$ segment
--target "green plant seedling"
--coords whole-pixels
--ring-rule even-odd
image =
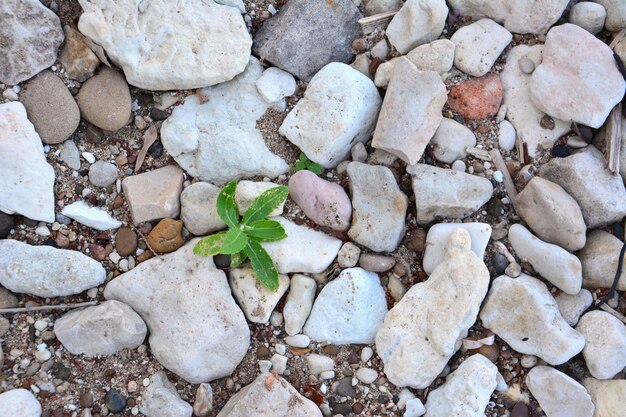
[[[280,240],[288,236],[283,227],[278,221],[267,219],[268,215],[285,201],[288,195],[288,187],[280,186],[267,190],[255,199],[241,219],[235,197],[237,183],[234,179],[226,185],[219,193],[216,206],[219,217],[225,222],[229,230],[202,238],[194,247],[194,253],[203,256],[213,256],[219,254],[226,254],[231,256],[231,268],[237,267],[249,259],[252,267],[262,285],[272,291],[277,291],[279,284],[278,273],[274,263],[267,251],[262,247],[261,243]]]
[[[293,164],[292,170],[295,172],[305,169],[309,170],[319,176],[324,170],[323,166],[319,164],[309,160],[303,152],[301,152],[298,159],[294,165]]]

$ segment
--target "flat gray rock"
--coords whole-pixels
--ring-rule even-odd
[[[150,384],[146,390],[140,410],[142,414],[148,417],[191,417],[193,412],[192,406],[188,403],[180,398],[175,386],[169,381],[165,372],[161,371],[152,375],[150,379]]]

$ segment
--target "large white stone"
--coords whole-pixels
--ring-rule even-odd
[[[432,273],[437,266],[445,259],[445,248],[449,239],[453,232],[459,229],[463,229],[469,232],[471,240],[471,250],[482,260],[484,257],[485,250],[491,236],[492,229],[490,225],[485,223],[440,223],[432,226],[429,230],[426,239],[423,261],[423,269],[428,274]]]
[[[104,283],[106,272],[100,263],[78,251],[59,249],[46,245],[32,246],[25,243],[10,239],[2,239],[0,243],[0,284],[13,292],[22,293],[43,297],[61,297],[80,293]]]
[[[487,358],[478,353],[464,360],[458,368],[448,376],[445,383],[440,387],[429,393],[426,404],[426,417],[450,417],[454,416],[473,417],[483,417],[491,395],[497,386],[496,380],[498,371],[497,367]]]
[[[562,292],[555,297],[559,310],[562,316],[569,325],[573,327],[577,324],[581,315],[590,307],[593,302],[593,297],[590,291],[583,289],[577,294],[572,295]]]
[[[55,177],[54,170],[46,161],[41,140],[28,118],[24,106],[18,102],[10,102],[5,104],[0,104],[0,190],[0,211],[10,214],[16,213],[34,220],[53,222],[55,218],[54,208],[55,204],[53,188]]]
[[[617,271],[618,263],[623,243],[620,239],[603,230],[594,230],[587,236],[587,240],[583,249],[577,253],[582,264],[583,282],[583,287],[588,289],[607,288],[611,288]],[[623,270],[619,279],[618,278],[617,291],[626,291],[626,270]]]
[[[600,4],[604,6],[606,10],[607,16],[605,24],[606,29],[613,32],[617,32],[622,29],[626,28],[626,3],[621,0],[592,0],[595,2]]]
[[[244,312],[249,321],[264,324],[269,322],[270,316],[276,305],[289,287],[290,281],[288,275],[279,274],[278,278],[279,284],[277,291],[272,291],[266,288],[262,285],[253,269],[249,268],[237,268],[229,270],[229,282],[234,296]]]
[[[114,300],[110,300],[94,306],[79,310],[70,311],[55,321],[54,331],[57,338],[69,352],[75,355],[85,354],[87,356],[110,355],[126,348],[133,349],[142,344],[147,332],[147,328],[140,316],[127,305]]]
[[[407,0],[400,10],[393,18],[385,31],[390,42],[400,53],[405,54],[415,47],[432,41],[438,38],[441,34],[445,25],[448,13],[448,9],[445,0]]]
[[[263,98],[269,103],[273,103],[278,101],[285,97],[293,95],[296,90],[296,82],[293,76],[289,73],[276,67],[270,67],[264,71],[261,77],[256,82],[257,89]]]
[[[583,380],[583,384],[590,396],[595,406],[595,412],[594,417],[620,417],[623,415],[624,403],[624,398],[626,398],[626,380],[616,380],[604,381],[591,378],[587,378]]]
[[[237,203],[239,214],[243,216],[255,199],[268,190],[278,186],[278,184],[262,181],[258,182],[245,180],[237,183],[235,194],[235,202]],[[283,214],[284,200],[280,205],[270,212],[269,216],[278,216]]]
[[[388,313],[376,336],[376,350],[383,361],[386,376],[395,386],[408,386],[420,389],[426,388],[436,379],[452,356],[460,347],[470,327],[474,324],[489,285],[489,272],[486,266],[470,249],[470,234],[465,230],[459,229],[452,234],[447,243],[445,258],[435,269],[427,281],[414,285]]]
[[[78,0],[83,9],[78,25],[80,32],[105,49],[109,58],[124,70],[126,78],[130,84],[148,90],[168,90],[200,88],[228,81],[244,70],[250,56],[252,41],[239,10],[210,1],[196,0],[187,0],[183,2],[173,2],[166,0],[139,2],[135,0],[120,0],[113,2],[105,2],[94,0]]]
[[[107,230],[119,228],[122,224],[122,222],[115,219],[104,210],[96,207],[89,206],[85,201],[80,200],[64,207],[61,213],[66,216],[82,224],[98,230]]]
[[[30,391],[20,388],[6,391],[0,394],[0,408],[3,417],[40,417],[42,413],[42,407],[34,395]]]
[[[393,252],[405,234],[405,218],[408,205],[408,198],[399,188],[391,170],[382,166],[373,166],[358,162],[351,162],[346,169],[350,182],[350,188],[352,196],[353,214],[351,227],[348,233],[349,237],[356,242],[378,252],[384,251]]]
[[[559,246],[544,242],[539,239],[521,224],[515,224],[510,227],[508,234],[508,238],[511,245],[517,254],[521,261],[529,262],[537,273],[557,287],[568,294],[575,295],[580,291],[582,283],[582,268],[580,260],[578,258]]]
[[[424,164],[417,164],[407,167],[407,173],[411,174],[412,180],[412,187],[415,195],[416,211],[416,220],[418,224],[425,225],[437,219],[462,219],[472,214],[489,201],[493,193],[493,186],[489,180],[485,178],[450,169],[439,168]]]
[[[438,73],[431,71],[418,71],[414,65],[407,60],[399,60],[394,66],[373,137],[372,146],[396,155],[408,164],[416,164],[420,159],[426,147],[438,128],[442,118],[442,109],[447,100],[446,89]]]
[[[500,75],[503,91],[503,102],[507,107],[506,117],[513,125],[520,139],[527,144],[528,153],[531,158],[536,155],[537,147],[541,145],[545,149],[551,149],[554,142],[570,130],[571,123],[554,118],[554,129],[544,129],[540,123],[542,118],[545,114],[536,107],[530,96],[530,82],[532,73],[525,73],[520,66],[520,60],[529,60],[535,67],[541,64],[543,45],[528,46],[524,45],[514,46],[508,53],[504,68]]]
[[[512,39],[512,34],[506,29],[490,19],[480,19],[479,21],[472,23],[457,30],[450,39],[456,46],[454,61],[455,67],[472,76],[479,77],[487,74],[497,59]]]
[[[585,339],[582,334],[571,328],[561,316],[556,302],[545,285],[537,279],[522,273],[518,278],[514,279],[506,276],[500,276],[493,281],[487,300],[480,314],[483,326],[491,330],[518,352],[537,356],[541,358],[551,365],[561,365],[583,350]]]
[[[579,26],[595,35],[603,29],[607,15],[606,9],[600,4],[589,1],[584,1],[574,5],[570,10],[569,15],[569,22]]]
[[[583,352],[583,356],[590,372],[593,377],[599,379],[610,379],[623,370],[626,366],[626,326],[617,318],[607,312],[595,310],[583,315],[575,329],[585,337],[586,342]]]
[[[347,158],[353,145],[357,143],[364,143],[370,139],[382,101],[374,83],[368,77],[346,64],[334,62],[323,67],[311,80],[303,97],[290,112],[279,129],[279,133],[303,151],[309,159],[328,168],[334,167]]]
[[[451,164],[456,160],[465,158],[467,155],[466,148],[476,146],[476,138],[473,132],[464,125],[452,119],[444,117],[434,135],[430,141],[435,159],[444,163]]]
[[[220,185],[234,179],[251,177],[259,175],[273,178],[287,171],[288,167],[284,160],[270,152],[265,143],[261,133],[256,127],[256,122],[272,105],[268,104],[258,92],[255,83],[262,75],[263,67],[256,58],[251,57],[245,71],[231,81],[200,90],[198,94],[188,96],[183,105],[176,107],[172,114],[163,124],[161,131],[161,138],[165,148],[181,167],[193,177]],[[272,107],[281,108],[282,103]],[[203,103],[200,99],[199,95],[203,97]]]
[[[286,231],[287,237],[281,240],[273,242],[267,242],[262,244],[273,260],[279,273],[285,274],[293,272],[308,273],[319,273],[325,270],[335,259],[342,244],[341,240],[304,226],[300,226],[282,217],[277,217],[272,219],[280,222]]]
[[[541,407],[548,417],[593,417],[595,408],[588,393],[583,386],[567,375],[553,368],[546,366],[537,366],[530,370],[527,376],[526,383],[530,391],[537,400]]]
[[[336,344],[369,344],[373,342],[377,331],[382,323],[387,311],[387,303],[385,297],[385,292],[381,285],[377,274],[358,268],[350,268],[342,271],[340,275],[324,287],[315,301],[310,315],[302,331],[314,341],[323,342],[327,341]]]
[[[603,124],[612,108],[623,99],[626,83],[615,62],[612,50],[604,43],[585,30],[575,25],[567,23],[549,30],[543,50],[543,61],[533,72],[530,84],[531,99],[537,108],[556,118],[567,121],[571,120],[598,129]]]
[[[288,335],[292,336],[300,333],[311,311],[317,287],[314,279],[304,275],[296,274],[291,277],[290,290],[283,309],[283,313],[285,324],[285,329]]]
[[[175,386],[169,381],[165,372],[161,371],[152,375],[148,387],[145,392],[140,410],[142,414],[148,417],[191,417],[193,412],[192,406],[180,398]]]
[[[215,268],[212,258],[207,258],[193,254],[193,247],[200,239],[194,239],[175,252],[145,261],[130,271],[114,279],[105,287],[104,298],[121,301],[129,305],[145,320],[150,332],[149,341],[152,353],[163,366],[191,383],[205,382],[230,375],[243,358],[249,346],[249,331],[245,317],[233,298],[224,272]]]

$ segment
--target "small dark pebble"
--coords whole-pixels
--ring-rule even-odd
[[[113,369],[109,368],[104,371],[104,376],[109,380],[113,378],[116,374],[116,371]]]
[[[508,259],[503,255],[499,253],[495,252],[492,256],[491,261],[491,263],[494,269],[497,274],[503,274],[509,264]]]
[[[0,239],[6,238],[15,224],[13,217],[9,215],[2,212],[0,212]]]
[[[421,253],[424,249],[427,234],[425,230],[421,228],[417,228],[408,232],[405,240],[407,248],[415,252]]]
[[[35,227],[38,225],[38,221],[34,220],[24,217],[23,219],[23,223],[28,227]]]
[[[34,326],[35,325],[30,325],[29,328],[29,339],[32,344],[35,340],[36,336],[36,330]]]
[[[115,389],[110,389],[107,393],[104,398],[105,405],[106,405],[110,412],[114,413],[118,413],[124,410],[126,403],[126,399],[122,396],[120,392]]]
[[[571,155],[571,150],[569,147],[564,144],[561,144],[554,147],[553,147],[551,152],[554,157],[563,158],[564,158]]]
[[[364,406],[363,404],[356,402],[358,403],[353,404],[352,408],[352,412],[356,414],[361,414],[364,410]]]
[[[150,117],[153,121],[157,121],[164,120],[169,117],[169,114],[166,112],[157,108],[152,108],[149,113]]]
[[[524,403],[520,401],[515,405],[511,411],[510,417],[528,417],[530,416],[530,412],[527,405]]]
[[[132,408],[133,407],[137,404],[136,403],[135,399],[131,398],[128,398],[126,402],[126,404],[127,406]]]
[[[350,415],[352,412],[352,407],[350,404],[346,403],[338,403],[340,404],[335,404],[332,409],[334,414],[338,414],[346,416]]]
[[[270,355],[270,353],[269,349],[265,346],[259,346],[261,347],[257,348],[257,358],[261,359],[265,359],[269,357]]]
[[[81,394],[79,398],[79,402],[82,408],[90,408],[93,404],[93,395],[90,393],[86,392],[82,394]]]
[[[388,402],[389,401],[389,397],[388,396],[384,394],[380,394],[378,398],[378,402],[382,404],[384,404]]]
[[[322,350],[323,350],[324,354],[329,355],[337,355],[335,354],[339,353],[339,347],[338,347],[334,345],[328,345],[324,346]]]
[[[360,363],[360,358],[358,354],[355,352],[353,351],[349,353],[348,359],[348,363],[351,364],[356,364]]]
[[[69,379],[71,375],[71,369],[63,364],[58,362],[53,364],[51,368],[51,372],[54,377],[65,381],[69,380]]]
[[[578,129],[580,134],[580,136],[585,142],[590,143],[593,138],[593,131],[590,127],[582,125],[578,125]]]
[[[613,234],[614,234],[618,239],[623,240],[625,231],[624,228],[621,223],[614,223],[611,225]]]
[[[335,390],[336,394],[342,397],[346,397],[355,398],[357,394],[352,384],[352,377],[345,377],[338,381]],[[351,406],[350,409],[351,411]]]
[[[494,197],[488,202],[487,209],[488,214],[494,217],[498,218],[502,216],[505,212],[505,208],[503,203],[502,203],[500,199]]]
[[[555,125],[554,119],[547,115],[544,115],[541,119],[540,121],[540,125],[543,129],[552,130],[554,129]]]
[[[59,213],[56,213],[55,215],[55,219],[58,223],[66,225],[69,225],[71,222],[71,218],[68,217]]]
[[[157,140],[149,147],[148,151],[151,156],[156,159],[160,158],[163,154],[163,149],[164,149],[161,141]]]
[[[230,265],[231,261],[230,255],[218,254],[213,257],[213,262],[214,260],[215,266],[219,269],[228,269]]]
[[[46,238],[48,239],[44,240],[43,245],[54,247],[56,246],[55,240],[51,238]]]
[[[145,107],[149,105],[153,102],[153,95],[144,91],[139,91],[135,96],[140,106]]]
[[[91,143],[100,143],[104,135],[103,131],[99,128],[93,125],[89,124],[88,123],[86,130],[86,140]]]
[[[78,171],[79,174],[84,177],[88,175],[89,171],[88,169],[83,169]]]

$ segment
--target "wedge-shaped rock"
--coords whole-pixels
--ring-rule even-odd
[[[336,344],[369,344],[373,342],[377,331],[381,324],[387,312],[387,305],[384,292],[377,274],[358,268],[351,268],[342,271],[340,275],[324,287],[315,301],[310,315],[302,331],[314,341],[322,342],[326,341]]]
[[[188,0],[184,2],[173,2],[162,0],[141,3],[134,0],[124,0],[113,2],[103,2],[92,0],[79,0],[83,12],[78,23],[80,32],[105,49],[110,59],[122,68],[129,83],[140,88],[150,90],[168,90],[200,88],[227,81],[243,71],[249,59],[252,41],[240,12],[234,8],[200,0]]]
[[[478,353],[466,359],[453,373],[448,376],[444,384],[430,393],[425,405],[427,417],[449,417],[453,416],[474,417],[481,417],[485,415],[485,411],[491,395],[497,386],[496,382],[498,371],[496,366],[487,358]]]
[[[452,233],[447,243],[445,259],[435,269],[427,281],[414,285],[386,316],[383,324],[376,335],[376,349],[384,364],[384,371],[387,377],[394,385],[411,387],[421,389],[430,385],[438,376],[454,353],[460,348],[463,338],[467,336],[469,328],[474,324],[489,285],[489,273],[487,267],[470,249],[470,235],[466,230],[460,229]]]
[[[262,245],[266,250],[273,260],[278,271],[282,274],[294,272],[311,273],[319,273],[323,271],[333,262],[337,255],[342,244],[341,240],[304,226],[300,226],[282,217],[272,218],[281,223],[286,232],[287,237],[279,241],[263,243]]]
[[[590,372],[593,377],[599,379],[610,379],[623,370],[626,366],[626,326],[617,318],[610,314],[603,311],[592,311],[583,315],[576,328],[586,338],[586,342],[583,352],[583,356]]]
[[[583,249],[577,253],[582,265],[583,287],[588,289],[607,288],[611,288],[617,271],[618,263],[623,243],[620,239],[603,230],[594,230],[587,236],[587,240]],[[617,291],[626,291],[626,270],[623,270],[617,284]]]
[[[122,222],[113,218],[112,216],[102,209],[90,206],[84,201],[77,201],[64,207],[62,211],[62,214],[80,223],[97,230],[107,230],[119,228],[122,224]]]
[[[393,18],[386,29],[386,33],[390,42],[397,50],[403,54],[420,45],[431,42],[439,37],[443,31],[448,13],[448,8],[444,0],[407,0],[400,10]]]
[[[273,178],[287,171],[288,167],[284,160],[269,151],[260,132],[256,127],[257,121],[269,107],[283,109],[283,101],[273,105],[268,104],[258,92],[255,84],[263,72],[263,67],[256,58],[250,56],[250,60],[244,72],[228,82],[200,90],[199,94],[186,97],[183,105],[176,107],[172,114],[164,123],[161,130],[161,137],[164,147],[180,166],[192,176],[204,181],[208,181],[221,185],[233,179],[247,178],[259,175]]]
[[[405,234],[405,218],[408,205],[408,198],[399,188],[391,170],[382,166],[373,166],[358,162],[351,162],[346,169],[350,182],[350,188],[352,196],[353,214],[351,227],[348,233],[349,237],[356,242],[378,252],[384,251],[391,252],[395,249]]]
[[[582,334],[571,328],[562,317],[558,309],[556,302],[545,285],[541,281],[525,274],[514,279],[506,276],[500,276],[493,281],[487,300],[480,314],[483,326],[491,330],[518,352],[538,356],[551,365],[561,365],[583,350],[585,339]]]
[[[464,125],[450,118],[443,118],[438,128],[433,137],[430,141],[435,159],[450,164],[459,159],[465,158],[467,155],[466,149],[476,145],[476,138],[473,132]]]
[[[540,110],[558,119],[575,122],[595,128],[601,127],[614,106],[622,100],[626,87],[626,83],[615,62],[612,50],[603,42],[581,27],[568,23],[553,28],[548,32],[543,50],[543,61],[533,72],[530,84],[531,99]]]
[[[80,293],[104,283],[106,272],[100,263],[78,251],[59,249],[45,245],[33,246],[11,239],[2,239],[0,243],[0,284],[15,293],[23,293],[43,297],[61,297]]]
[[[129,305],[144,319],[150,332],[149,341],[153,355],[166,368],[191,383],[205,382],[230,375],[243,358],[249,345],[249,331],[244,315],[234,300],[224,272],[216,269],[212,259],[193,254],[193,248],[198,238],[172,253],[145,261],[130,271],[109,282],[104,293],[106,298],[120,301]]]
[[[559,246],[547,243],[540,240],[521,224],[515,224],[510,227],[508,234],[509,241],[517,254],[521,261],[529,262],[533,267],[537,273],[557,287],[568,294],[575,295],[580,291],[582,283],[582,267],[579,259]]]
[[[302,395],[284,379],[275,373],[262,373],[252,383],[244,387],[229,400],[217,416],[219,417],[323,417],[320,409],[311,401]]]
[[[146,390],[142,406],[140,410],[146,417],[191,417],[193,412],[192,406],[180,398],[175,386],[169,381],[165,372],[161,370],[150,377],[150,384]]]
[[[616,380],[604,381],[591,378],[587,378],[582,382],[590,396],[595,406],[595,417],[621,417],[623,413],[624,399],[626,396],[626,380]]]
[[[427,235],[423,260],[423,269],[427,274],[431,274],[435,269],[445,258],[447,243],[454,232],[459,229],[465,230],[470,234],[471,242],[471,250],[478,256],[480,260],[483,260],[486,248],[492,233],[492,229],[490,225],[485,223],[441,223],[432,226],[429,230]]]
[[[55,322],[54,331],[57,338],[69,352],[75,355],[85,354],[86,356],[111,355],[125,348],[134,349],[143,343],[147,332],[147,327],[142,318],[126,304],[111,300],[98,305],[80,310],[74,310],[67,313]]]
[[[200,236],[226,228],[226,225],[217,213],[217,198],[221,190],[220,188],[212,184],[205,182],[197,182],[185,188],[180,195],[180,218],[184,223],[186,229],[195,235]]]
[[[493,186],[488,179],[468,174],[455,170],[439,168],[424,164],[417,164],[407,167],[407,171],[412,177],[412,187],[415,195],[416,205],[416,220],[418,224],[425,225],[437,219],[442,218],[462,219],[472,214],[489,201],[493,193]]]
[[[595,408],[588,393],[583,386],[567,375],[553,368],[546,366],[537,366],[530,371],[526,379],[526,383],[530,391],[537,400],[541,407],[548,417],[593,417]]]
[[[3,417],[40,417],[42,413],[42,408],[39,402],[33,394],[28,390],[20,388],[18,389],[11,389],[0,394],[0,409],[3,413]]]
[[[314,279],[304,275],[299,274],[295,274],[291,279],[289,292],[283,309],[283,313],[285,324],[285,329],[288,335],[292,336],[300,333],[311,311],[317,287]]]
[[[541,176],[559,185],[577,201],[580,207],[588,228],[594,228],[601,227],[612,223],[621,221],[626,215],[626,192],[623,181],[620,175],[613,175],[607,168],[605,158],[599,150],[592,146],[588,146],[583,150],[566,158],[555,158],[541,168]]]
[[[0,104],[0,191],[0,211],[10,214],[16,213],[34,220],[53,222],[55,218],[54,207],[54,195],[53,188],[55,177],[54,171],[46,161],[41,140],[28,118],[24,106],[18,102],[10,102],[5,104]]]
[[[447,100],[446,88],[437,72],[431,71],[418,71],[413,64],[406,60],[399,60],[394,66],[375,130],[372,142],[373,147],[384,150],[397,156],[409,164],[416,164],[421,157],[427,145],[435,133],[442,119],[442,109]]]
[[[229,270],[229,282],[234,296],[244,312],[249,321],[256,323],[268,323],[272,312],[278,302],[289,287],[290,280],[287,275],[279,274],[279,288],[274,292],[262,286],[253,269],[249,268],[238,268]]]
[[[287,116],[279,129],[279,133],[303,151],[309,159],[329,168],[334,167],[347,158],[354,143],[364,143],[370,139],[382,101],[374,83],[366,76],[348,65],[334,62],[327,65],[318,72],[309,83],[304,96]]]
[[[516,210],[520,216],[537,236],[544,241],[558,245],[570,251],[581,249],[585,244],[586,225],[580,207],[574,198],[570,195],[559,185],[540,177],[534,177],[518,195],[516,199]]]

